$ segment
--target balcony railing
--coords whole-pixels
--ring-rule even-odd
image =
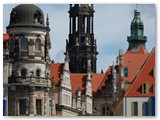
[[[22,85],[28,85],[39,86],[50,87],[50,78],[38,77],[19,77],[11,76],[13,77],[9,77],[9,81],[8,82],[9,84]]]

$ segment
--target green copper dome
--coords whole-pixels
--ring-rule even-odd
[[[141,24],[142,26],[143,22],[140,17],[140,12],[138,8],[137,7],[134,11],[134,17],[131,23],[132,25],[137,24],[135,25],[140,25]]]
[[[15,27],[25,27],[23,26],[28,27],[45,27],[44,20],[44,15],[41,9],[38,7],[32,4],[23,4],[19,5],[12,9],[11,13],[10,14],[10,22],[8,27],[6,28]]]
[[[134,17],[131,23],[131,29],[130,27],[131,31],[131,35],[127,37],[129,38],[127,40],[129,43],[129,48],[127,48],[134,52],[138,51],[140,46],[142,45],[145,49],[145,44],[147,40],[147,38],[148,37],[144,36],[144,28],[143,21],[142,21],[140,16],[140,12],[138,8],[137,7],[134,11]]]

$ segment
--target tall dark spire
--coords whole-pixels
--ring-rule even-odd
[[[134,11],[134,17],[131,23],[131,34],[128,38],[129,45],[129,49],[136,52],[136,50],[137,52],[140,45],[142,45],[145,49],[145,42],[147,41],[147,37],[145,36],[144,35],[144,25],[142,19],[141,21],[140,10],[138,9],[138,5],[136,5],[136,9]]]
[[[95,73],[96,71],[96,64],[97,56],[98,52],[97,51],[96,41],[94,38],[93,27],[94,20],[93,22],[94,13],[93,4],[89,5],[90,4],[73,4],[75,5],[70,4],[69,17],[70,21],[69,32],[69,42],[67,46],[66,45],[66,50],[68,50],[70,61],[70,69],[72,73],[87,73],[87,62],[90,58],[91,62],[91,72]]]

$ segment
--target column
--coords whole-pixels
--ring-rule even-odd
[[[46,103],[48,103],[48,91],[46,90],[44,94],[44,116],[47,116],[47,111],[50,112],[46,109],[50,109],[48,108],[49,106],[50,105]]]

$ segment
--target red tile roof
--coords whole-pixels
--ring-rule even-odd
[[[72,87],[72,92],[73,94],[78,90],[79,86],[83,95],[85,91],[85,89],[86,83],[85,83],[87,76],[87,74],[83,73],[71,73],[70,75]],[[101,90],[101,87],[105,85],[105,81],[107,78],[107,74],[108,76],[111,72],[110,73],[111,67],[109,67],[109,69],[105,72],[107,73],[93,73],[92,76],[92,88],[93,96],[97,94],[95,93],[99,90],[97,89]],[[54,77],[55,84],[56,86],[60,86],[60,82],[61,76],[63,69],[63,65],[65,64],[59,63],[53,63],[52,65],[51,63],[50,70],[50,76],[53,77]]]
[[[125,54],[123,56],[123,63],[124,61],[123,67],[128,67],[128,77],[124,77],[124,81],[132,82],[136,74],[138,69],[141,68],[141,67],[146,59],[149,53],[141,46],[140,46],[139,50],[136,52],[130,51],[132,50],[127,50]]]
[[[61,72],[62,74],[63,66],[65,64],[61,63],[54,63],[50,65],[50,76],[51,78],[54,77],[54,81],[56,86],[60,86]]]
[[[111,74],[112,66],[109,66],[109,67],[105,73],[105,78],[104,76],[103,80],[98,88],[98,90],[101,90],[102,86],[105,86],[105,80],[108,80],[108,75],[110,75]]]
[[[7,41],[10,37],[9,34],[3,34],[3,42]]]
[[[93,74],[92,77],[92,92],[94,97],[97,93],[98,89],[101,89],[102,85],[103,87],[105,83],[105,79],[104,81],[106,74],[104,73],[101,73],[97,74]]]
[[[147,97],[154,96],[153,89],[153,85],[155,82],[155,78],[151,75],[154,75],[150,73],[152,73],[155,66],[155,48],[154,48],[144,63],[141,69],[141,70],[134,80],[133,84],[131,86],[128,91],[125,95],[125,97]],[[145,82],[149,83],[149,94],[142,94],[142,90],[141,90],[142,88],[141,87],[143,82]]]

